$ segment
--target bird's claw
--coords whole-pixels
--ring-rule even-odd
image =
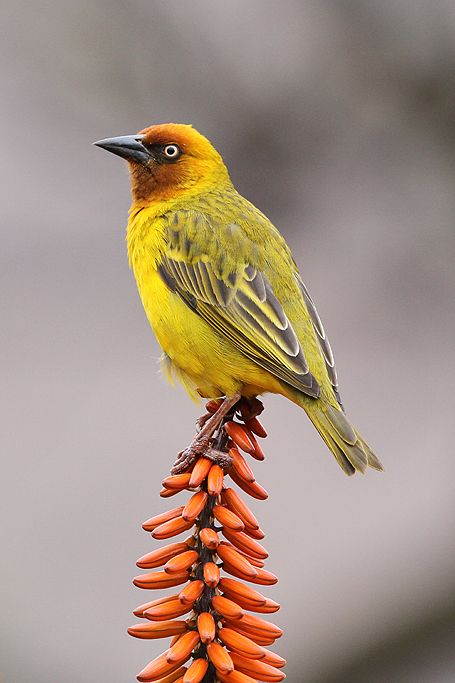
[[[179,453],[179,455],[171,470],[171,474],[178,474],[187,471],[197,458],[206,455],[209,448],[210,441],[207,437],[199,439],[197,438],[185,449]]]
[[[196,459],[203,456],[211,460],[214,464],[218,464],[222,468],[225,473],[229,470],[232,464],[232,458],[228,452],[217,450],[209,446],[205,439],[199,443],[196,439],[192,444],[180,453],[171,471],[172,474],[179,474],[185,472],[189,469]]]

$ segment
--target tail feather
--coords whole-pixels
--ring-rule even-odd
[[[368,466],[380,471],[383,469],[381,463],[368,445],[354,428],[345,415],[341,410],[320,399],[316,401],[305,401],[304,407],[309,417],[325,442],[334,455],[338,463],[346,474],[351,475],[357,471],[364,472]]]

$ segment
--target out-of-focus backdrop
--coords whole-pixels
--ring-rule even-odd
[[[455,2],[331,0],[195,2],[132,0],[35,1],[2,2],[1,75],[1,417],[2,421],[0,683],[127,681],[162,649],[162,643],[137,641],[125,635],[133,607],[147,598],[130,584],[136,558],[153,548],[153,541],[140,528],[140,521],[169,506],[157,493],[176,453],[187,443],[200,408],[157,375],[158,348],[144,316],[126,258],[124,236],[129,200],[128,176],[123,162],[90,144],[101,137],[131,133],[155,122],[190,122],[211,139],[224,156],[238,189],[270,216],[288,240],[331,336],[347,411],[385,463],[385,473],[345,478],[302,412],[280,398],[266,397],[267,460],[254,469],[271,498],[253,506],[267,532],[268,566],[281,580],[269,593],[283,605],[275,620],[286,630],[276,649],[289,660],[288,680],[309,683],[448,683],[455,681],[454,422]]]

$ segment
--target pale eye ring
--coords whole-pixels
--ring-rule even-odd
[[[165,156],[169,159],[175,160],[176,159],[180,156],[181,152],[180,148],[175,144],[168,144],[163,148],[163,152]]]

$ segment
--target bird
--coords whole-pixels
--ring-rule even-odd
[[[189,124],[168,123],[149,126],[136,134],[102,139],[93,144],[126,160],[129,168],[132,198],[127,227],[127,251],[145,312],[163,353],[162,364],[168,375],[175,376],[193,397],[223,398],[222,404],[196,436],[186,453],[184,464],[178,461],[173,471],[182,471],[196,458],[199,447],[204,448],[226,414],[241,399],[252,400],[265,393],[279,394],[303,408],[346,475],[365,471],[367,467],[382,471],[381,462],[347,417],[340,397],[333,353],[315,305],[283,236],[267,217],[235,189],[222,157],[208,139]]]

